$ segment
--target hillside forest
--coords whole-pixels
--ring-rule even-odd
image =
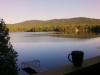
[[[8,27],[10,32],[42,32],[46,31],[44,32],[55,31],[63,32],[72,31],[89,31],[96,32],[100,32],[100,19],[87,18],[83,17],[76,17],[78,18],[63,19],[54,19],[45,21],[41,20],[31,20],[18,23],[12,24],[7,24],[7,28]]]

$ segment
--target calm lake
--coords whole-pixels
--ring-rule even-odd
[[[14,50],[17,51],[19,56],[18,57],[18,65],[20,69],[21,67],[21,62],[29,61],[37,59],[38,60],[40,60],[40,66],[41,66],[47,69],[51,69],[68,64],[72,63],[68,60],[68,54],[72,52],[71,51],[75,50],[79,50],[84,51],[84,59],[90,58],[96,56],[100,55],[100,34],[90,33],[85,33],[87,32],[81,33],[69,33],[53,32],[23,32],[17,33],[17,32],[15,33],[11,33],[9,34],[11,38],[10,41],[13,46]],[[22,70],[20,70],[19,75],[30,75],[27,73]]]

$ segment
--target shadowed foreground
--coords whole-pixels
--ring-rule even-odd
[[[87,75],[87,72],[89,74],[96,75],[100,75],[100,56],[98,56],[84,60],[82,66],[80,67],[76,67],[72,65],[74,64],[70,64],[63,66],[50,70],[40,73],[36,74],[32,74],[35,75]]]

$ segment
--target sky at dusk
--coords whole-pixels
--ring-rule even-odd
[[[4,19],[6,23],[15,23],[22,22],[28,20],[43,20],[58,19],[66,18],[81,17],[86,17],[100,19],[100,0],[0,0],[0,18],[3,18]]]

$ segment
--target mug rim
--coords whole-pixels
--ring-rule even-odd
[[[75,50],[73,51],[72,52],[72,53],[75,52],[85,53],[83,51],[79,50]]]

